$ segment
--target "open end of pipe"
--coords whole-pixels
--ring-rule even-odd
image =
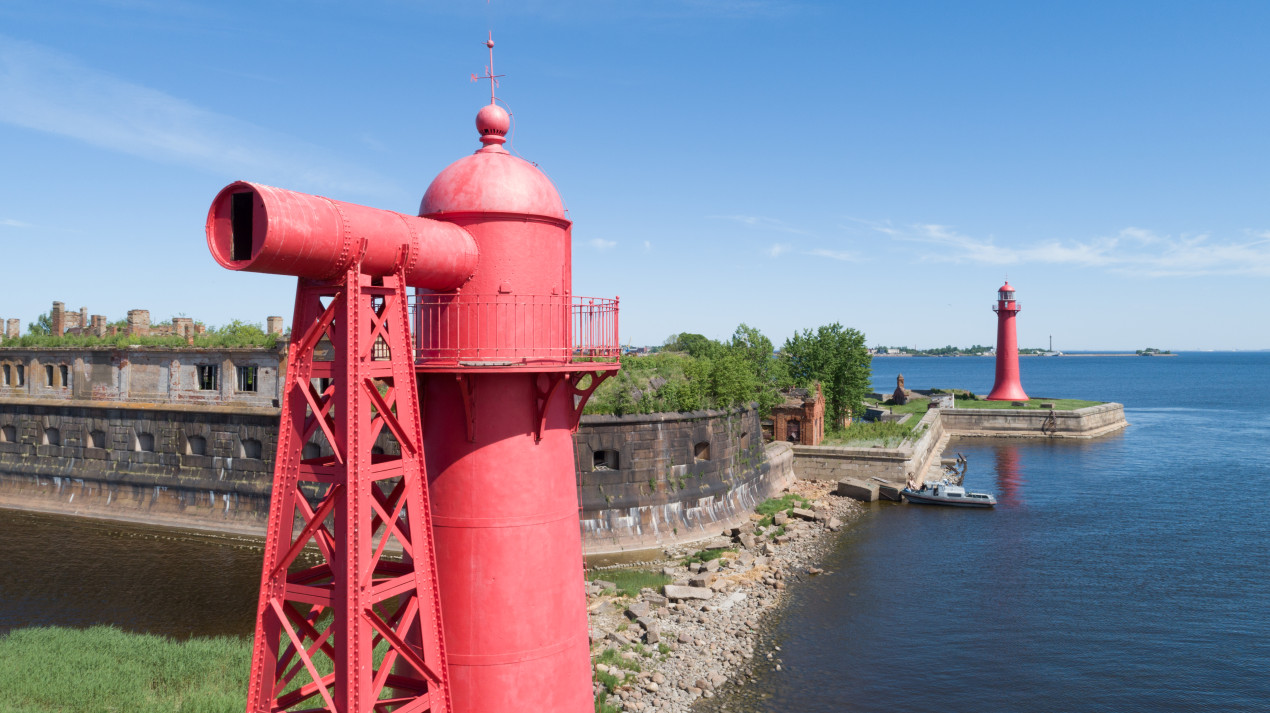
[[[244,182],[238,182],[228,186],[217,195],[209,211],[207,226],[208,247],[216,261],[225,268],[236,270],[248,269],[258,256],[263,246],[265,229],[265,208],[263,200],[254,186]]]
[[[231,194],[230,215],[232,250],[231,259],[235,261],[249,260],[253,257],[252,252],[252,236],[253,192],[243,191]]]

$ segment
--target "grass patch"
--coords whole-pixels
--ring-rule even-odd
[[[771,498],[761,503],[755,508],[755,512],[764,517],[756,524],[756,528],[764,528],[773,525],[775,513],[783,511],[791,515],[794,508],[808,508],[812,505],[809,500],[795,493],[788,493],[778,498]]]
[[[250,638],[218,637],[177,641],[154,635],[128,633],[112,627],[99,626],[81,630],[56,627],[18,629],[0,639],[0,700],[6,713],[46,713],[50,711],[87,713],[241,713],[245,706],[252,649]]]
[[[898,447],[903,441],[913,436],[916,428],[922,417],[914,413],[905,423],[885,422],[854,422],[845,429],[839,429],[826,434],[823,445],[847,445],[859,447],[879,446],[886,448]]]
[[[610,667],[617,667],[631,672],[638,673],[641,669],[638,659],[630,660],[622,658],[620,652],[615,649],[610,648],[604,650],[601,654],[594,658],[593,665],[597,663],[603,663]]]
[[[681,565],[686,566],[695,562],[706,562],[735,554],[733,550],[715,549],[699,550],[681,561]]]
[[[588,581],[598,579],[613,582],[617,587],[617,593],[632,597],[637,597],[641,589],[646,588],[658,590],[663,586],[672,582],[672,578],[667,576],[660,572],[640,569],[617,569],[619,570],[589,571],[586,576]]]

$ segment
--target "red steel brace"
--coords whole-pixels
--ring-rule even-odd
[[[300,278],[297,291],[283,407],[257,620],[247,711],[257,713],[302,709],[335,713],[366,713],[391,709],[397,713],[450,713],[451,705],[412,349],[410,341],[405,272],[407,251],[402,249],[392,275],[376,278],[360,273],[360,255],[338,280],[326,282]],[[319,430],[331,453],[304,459],[303,448]],[[399,453],[375,454],[374,445],[385,429],[399,446]],[[324,336],[335,349],[334,361],[315,361],[315,349]],[[315,564],[302,563],[301,555],[309,544],[317,548]],[[393,542],[402,550],[399,562],[384,556]]]

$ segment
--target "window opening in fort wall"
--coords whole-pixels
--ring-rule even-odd
[[[239,457],[257,460],[262,459],[263,447],[261,441],[249,438],[240,440]]]
[[[707,441],[703,441],[695,444],[694,449],[694,462],[710,461],[710,443]]]
[[[607,470],[619,470],[619,452],[615,450],[599,450],[594,452],[593,457],[593,466],[592,471]]]
[[[212,365],[202,364],[197,366],[198,382],[198,386],[200,390],[207,390],[214,391],[219,389],[219,365]]]
[[[242,392],[257,392],[257,366],[237,366],[237,391]]]

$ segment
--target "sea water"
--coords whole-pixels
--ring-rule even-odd
[[[845,532],[823,565],[831,573],[792,587],[788,607],[772,619],[757,659],[756,680],[706,704],[710,710],[816,713],[822,711],[1270,711],[1270,353],[1208,353],[1163,357],[1037,357],[1021,359],[1022,383],[1031,397],[1068,397],[1122,402],[1131,425],[1122,433],[1090,441],[960,440],[947,449],[968,457],[967,488],[997,494],[998,506],[991,510],[967,510],[875,503]],[[908,388],[965,388],[985,394],[993,384],[991,358],[880,358],[873,361],[875,388],[889,392],[902,372]],[[764,656],[779,645],[772,663]]]

